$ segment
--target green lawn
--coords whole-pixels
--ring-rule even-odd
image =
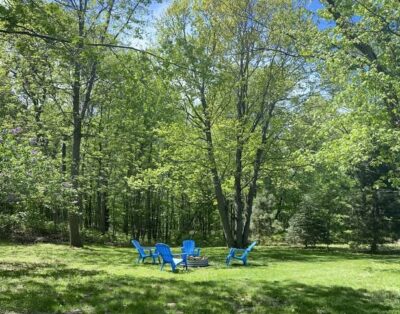
[[[227,252],[226,248],[205,248],[201,251],[210,258],[211,267],[171,273],[170,268],[161,272],[156,264],[136,264],[136,253],[133,249],[98,246],[88,246],[83,249],[73,249],[63,245],[40,244],[27,246],[2,243],[0,247],[0,313],[201,313],[400,313],[400,256],[388,254],[375,256],[351,253],[343,249],[334,251],[293,249],[278,247],[258,247],[250,254],[250,265],[246,267],[236,264],[232,267],[226,267],[223,263]]]

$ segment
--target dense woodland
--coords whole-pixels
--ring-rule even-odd
[[[309,9],[309,1],[275,0],[175,0],[157,21],[151,18],[151,0],[3,0],[0,6],[0,238],[17,241],[33,241],[39,237],[54,241],[69,241],[72,246],[82,246],[85,241],[124,242],[133,237],[148,242],[161,241],[174,244],[189,236],[205,245],[246,246],[252,238],[264,243],[283,242],[313,246],[317,244],[346,243],[354,247],[363,245],[376,252],[381,244],[396,241],[400,236],[399,188],[400,184],[400,2],[396,0],[321,0],[322,8],[316,12]],[[147,47],[140,50],[134,42],[149,37]]]

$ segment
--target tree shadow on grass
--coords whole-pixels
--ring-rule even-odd
[[[384,290],[372,292],[361,289],[353,289],[349,287],[313,285],[307,285],[295,282],[247,281],[248,280],[192,281],[182,280],[186,272],[181,272],[173,278],[163,278],[152,276],[145,278],[132,275],[110,276],[106,271],[87,271],[68,267],[62,264],[57,265],[43,264],[12,263],[2,269],[1,277],[6,273],[7,285],[1,288],[0,299],[0,311],[14,311],[18,313],[66,313],[74,310],[83,313],[224,313],[383,313],[393,310],[391,301],[399,296]],[[63,280],[63,284],[59,286],[59,281],[50,279],[58,272],[58,278]],[[12,277],[9,273],[11,266],[14,270]]]
[[[47,263],[32,263],[12,262],[1,262],[0,265],[0,277],[11,277],[18,278],[22,276],[29,275],[39,269],[44,269],[47,267],[51,267],[51,264]]]
[[[103,247],[94,246],[90,247],[86,247],[77,249],[75,248],[69,248],[61,252],[57,253],[58,257],[62,256],[67,260],[71,259],[71,257],[78,259],[80,263],[89,265],[93,265],[94,261],[98,265],[102,266],[117,265],[121,265],[134,264],[137,259],[137,255],[136,255],[134,250],[129,248],[120,248],[101,246]]]
[[[249,253],[249,260],[281,261],[312,261],[331,260],[333,256],[338,259],[344,256],[335,252],[324,250],[308,250],[297,248],[288,248],[266,247],[256,247]],[[228,254],[229,250],[220,248],[216,249],[210,248],[206,248],[203,252],[207,252],[209,256],[213,259],[224,262]],[[346,253],[344,257],[347,257]]]
[[[349,287],[337,286],[330,287],[318,285],[307,285],[294,282],[284,284],[279,282],[272,283],[264,283],[260,289],[260,293],[256,297],[255,301],[262,308],[290,308],[297,313],[385,313],[393,309],[389,301],[398,297],[395,293],[383,290],[372,292],[362,289],[354,289]]]
[[[335,262],[365,260],[388,264],[397,264],[400,257],[395,250],[390,251],[379,254],[359,253],[353,252],[346,248],[333,248],[328,250],[325,248],[320,248],[310,249],[286,247],[267,247],[255,247],[250,253],[248,259],[248,266],[244,267],[267,267],[270,263],[291,262],[321,263],[326,262]],[[203,253],[209,257],[210,265],[220,268],[226,267],[225,261],[229,250],[225,248],[204,248]],[[239,261],[233,260],[230,267],[243,267],[242,263]]]
[[[38,277],[47,278],[51,277],[56,278],[61,278],[77,276],[92,276],[96,275],[100,273],[99,271],[91,270],[85,270],[73,268],[69,268],[64,264],[56,264],[56,265],[48,263],[32,263],[10,262],[0,262],[0,278],[15,278],[17,279],[23,277]]]
[[[290,248],[262,247],[251,252],[251,257],[258,261],[267,261],[280,262],[284,261],[309,262],[331,262],[347,260],[366,260],[377,261],[387,263],[391,263],[397,261],[400,255],[396,255],[398,251],[393,251],[392,254],[384,253],[386,254],[378,254],[358,253],[352,252],[348,249],[336,248],[327,250],[319,248],[314,249]]]
[[[364,270],[364,271],[372,273],[380,272],[383,273],[390,273],[394,275],[400,275],[400,269],[399,267],[395,268],[385,268],[383,269],[371,267],[366,267],[362,269]],[[398,262],[397,265],[395,266],[398,266]]]

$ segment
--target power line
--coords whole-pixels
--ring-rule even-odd
[[[130,46],[114,44],[106,43],[82,43],[83,46],[95,47],[114,48],[127,50],[131,50],[137,52],[150,56],[167,63],[182,69],[191,71],[192,72],[199,73],[199,71],[171,61],[161,56],[149,51],[142,49]],[[19,35],[32,37],[41,39],[47,41],[58,42],[63,43],[72,44],[72,41],[68,39],[57,37],[26,30],[14,30],[0,29],[0,33],[8,35]]]

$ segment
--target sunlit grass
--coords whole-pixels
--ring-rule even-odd
[[[224,263],[227,248],[203,248],[201,252],[209,257],[211,266],[207,268],[190,269],[172,273],[168,267],[161,272],[158,265],[136,263],[137,253],[131,248],[121,248],[98,246],[87,246],[83,249],[73,249],[63,245],[39,244],[26,246],[3,243],[0,247],[0,312],[33,313],[133,313],[400,313],[400,256],[393,254],[378,255],[358,254],[339,249],[328,251],[324,249],[308,250],[277,247],[257,247],[250,255],[249,266],[243,267],[239,263],[227,268]]]

